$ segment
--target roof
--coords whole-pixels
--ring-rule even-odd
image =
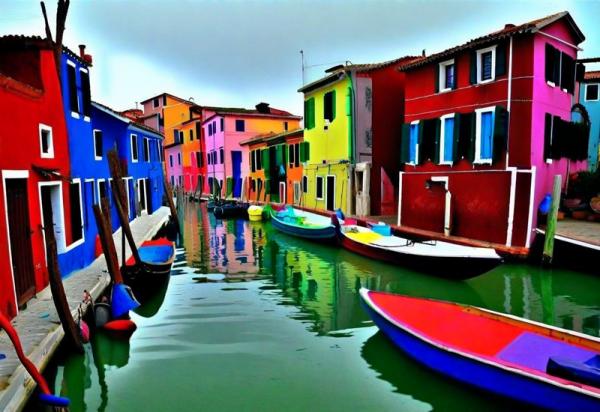
[[[189,104],[195,106],[197,105],[193,102],[176,96],[169,93],[164,92],[162,93],[141,101],[141,105],[156,98],[162,97],[163,96],[167,96],[178,101]]]
[[[92,63],[81,58],[79,54],[74,52],[66,46],[64,44],[62,47],[62,52],[70,57],[74,59],[79,63],[87,67],[91,67]]]
[[[600,80],[600,71],[589,71],[585,73],[584,77],[584,81],[591,80]]]
[[[367,72],[388,67],[395,64],[407,64],[414,61],[419,60],[424,58],[420,56],[404,56],[399,58],[377,63],[361,64],[353,64],[341,65],[335,66],[326,70],[327,73],[336,72],[334,71],[343,70],[348,71]]]
[[[0,48],[11,46],[27,47],[31,47],[41,49],[52,49],[52,43],[46,39],[39,36],[12,35],[11,35],[7,35],[3,36],[0,36]]]
[[[123,115],[123,113],[115,110],[107,106],[92,100],[92,105],[98,109],[104,112],[133,127],[156,135],[163,138],[163,134],[155,129],[144,124],[133,120]]]
[[[579,39],[580,44],[585,38],[585,37],[574,21],[571,16],[567,11],[558,13],[534,20],[518,25],[508,24],[502,29],[471,40],[465,43],[407,64],[399,69],[403,71],[423,66],[432,62],[444,60],[462,51],[477,48],[499,40],[503,40],[516,35],[534,33],[563,18],[566,18],[571,27]]]
[[[303,86],[296,91],[303,93],[312,91],[344,79],[346,75],[344,71],[336,71],[336,72]]]
[[[238,143],[241,145],[247,145],[255,143],[260,143],[265,141],[265,139],[270,137],[275,136],[275,133],[271,132],[268,133],[260,134],[247,139],[243,140]]]
[[[240,141],[239,145],[247,145],[257,143],[263,143],[261,142],[267,143],[293,136],[303,134],[304,128],[299,128],[290,131],[286,131],[278,133],[271,132],[257,135],[245,140]]]
[[[221,109],[220,110],[216,110],[215,113],[204,120],[205,122],[210,120],[216,116],[231,115],[235,115],[249,117],[257,117],[276,118],[296,120],[299,120],[303,117],[294,115],[286,111],[274,108],[270,108],[270,113],[262,113],[255,109]]]

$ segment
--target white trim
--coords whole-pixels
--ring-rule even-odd
[[[79,187],[79,193],[80,211],[81,231],[82,235],[80,239],[75,241],[66,247],[66,251],[72,250],[74,248],[84,243],[85,241],[85,234],[84,209],[83,197],[82,193],[84,189],[82,183],[81,178],[73,178],[70,184],[78,183]],[[70,195],[70,190],[69,191],[69,197]],[[72,214],[72,209],[71,212]],[[70,185],[69,188],[70,189]]]
[[[542,35],[552,39],[559,42],[564,45],[568,46],[578,51],[582,51],[583,49],[577,46],[567,42],[564,40],[549,34],[540,30],[535,31]]]
[[[54,158],[54,150],[53,131],[52,127],[43,123],[39,123],[38,130],[40,149],[40,158]],[[48,152],[44,154],[42,147],[42,131],[48,132],[49,137]]]
[[[57,212],[54,208],[55,204],[52,198],[53,216],[53,221],[55,228],[63,231],[61,232],[55,230],[55,235],[57,250],[57,254],[61,254],[67,251],[64,215],[63,192],[62,181],[57,182],[38,182],[38,190],[41,224],[44,225],[44,214],[42,198],[42,187],[51,186],[58,186],[58,198],[59,200],[58,205],[59,209]],[[47,262],[45,231],[42,229],[42,236],[44,247],[45,262]],[[58,221],[55,221],[54,217],[58,217]]]
[[[12,254],[10,238],[10,229],[8,217],[7,195],[6,182],[7,179],[29,179],[29,170],[2,170],[1,173],[2,177],[4,207],[5,215],[6,233],[7,239],[6,239],[8,251],[10,272],[13,282],[13,291],[14,305],[17,315],[19,312],[18,301],[16,293],[16,283],[12,261]],[[27,190],[28,194],[28,202],[29,200],[29,190]]]
[[[519,368],[496,362],[489,360],[482,356],[471,354],[460,349],[451,347],[438,341],[429,338],[407,325],[401,324],[376,305],[369,296],[369,290],[363,287],[358,291],[362,299],[368,306],[380,316],[398,328],[420,340],[445,352],[458,355],[468,359],[520,375],[571,391],[580,393],[595,398],[600,398],[600,394],[572,384],[566,384],[535,374],[531,373]],[[555,327],[515,316],[478,307],[472,306],[477,309],[500,317],[505,317],[520,322],[559,332],[567,335],[594,342],[600,342],[598,338],[573,331]],[[468,305],[454,304],[460,307],[469,307]]]
[[[96,132],[100,132],[101,137],[103,137],[103,135],[102,130],[98,129],[93,129],[92,134],[93,138],[94,152],[94,160],[99,161],[103,159],[103,153],[101,152],[100,156],[97,155],[96,150]]]
[[[509,203],[507,225],[506,246],[512,246],[512,240],[514,217],[515,202],[516,192],[516,187],[517,169],[514,167],[507,167],[507,171],[511,171],[511,179],[510,186]]]
[[[444,220],[444,236],[450,236],[450,232],[451,228],[450,226],[451,210],[451,194],[449,190],[449,180],[448,176],[435,176],[430,178],[432,182],[440,182],[444,183],[445,195]]]
[[[451,87],[446,87],[445,81],[446,81],[445,70],[447,66],[454,65],[454,79],[455,85],[457,81],[456,76],[456,67],[454,58],[446,61],[438,63],[439,72],[438,75],[439,93],[449,92],[454,89]],[[442,87],[443,84],[445,87]]]
[[[129,183],[130,179],[133,183],[133,177],[131,176],[121,178],[125,187],[125,189],[127,200],[127,206],[128,218],[131,218],[131,209],[129,187]]]
[[[401,227],[401,221],[402,201],[402,192],[403,188],[402,186],[403,180],[403,176],[404,172],[400,171],[399,174],[399,186],[398,207],[398,212],[397,225]]]
[[[600,246],[592,244],[579,240],[572,238],[567,237],[560,235],[554,234],[554,238],[561,241],[579,246],[584,247],[588,249],[596,250],[600,251]],[[536,228],[536,232],[545,236],[546,233],[544,229]]]
[[[441,126],[440,124],[440,138],[439,157],[440,161],[439,162],[440,165],[453,165],[453,160],[447,161],[444,160],[445,138],[445,120],[451,118],[455,119],[455,113],[450,113],[440,117]],[[453,133],[454,135],[454,128]]]
[[[148,213],[147,196],[146,188],[145,183],[146,178],[141,178],[137,179],[137,194],[138,200],[137,198],[138,203],[142,203],[140,202],[141,198],[141,195],[140,182],[142,182],[144,193],[144,208],[140,210],[140,214],[144,212]],[[179,180],[178,182],[181,186],[181,176],[178,176]]]
[[[478,50],[476,52],[477,61],[476,62],[477,84],[484,84],[495,81],[496,75],[495,71],[496,59],[496,45],[492,46]],[[481,59],[481,55],[488,52],[491,52],[491,79],[482,80],[482,72]]]
[[[531,171],[531,180],[530,195],[530,199],[528,215],[527,235],[526,238],[526,247],[529,248],[530,246],[532,230],[533,213],[534,207],[534,203],[536,179],[536,166],[532,166]]]
[[[324,176],[316,175],[315,178],[315,199],[318,200],[324,200],[325,198],[325,189]],[[319,178],[321,181],[321,197],[318,197],[318,184]]]
[[[287,203],[287,193],[286,182],[279,182],[279,187],[280,203]],[[283,199],[282,198],[281,194],[282,184],[283,186],[283,192],[285,200]]]
[[[481,108],[475,110],[476,116],[476,125],[475,148],[475,156],[473,164],[492,164],[493,152],[493,146],[492,149],[492,158],[486,159],[481,159],[481,120],[482,114],[490,112],[492,113],[492,145],[493,143],[493,137],[495,121],[495,107],[491,106],[489,107]]]
[[[131,155],[132,163],[137,163],[139,159],[139,142],[137,134],[130,134],[130,151]],[[137,149],[135,153],[136,157],[134,159],[133,140],[135,136],[136,144],[136,149]]]
[[[145,152],[146,162],[148,162],[148,164],[151,160],[150,155],[150,139],[146,137],[143,137],[143,142],[145,142],[146,149]]]
[[[584,98],[584,101],[599,101],[600,99],[600,83],[586,83]],[[597,94],[596,99],[589,99],[587,98],[587,94],[589,86],[596,86],[597,90]]]
[[[325,186],[324,197],[325,209],[328,210],[327,208],[328,200],[328,194],[327,196],[328,189],[327,178],[332,177],[334,178],[333,191],[333,210],[335,210],[336,186],[337,188],[337,179],[336,175],[332,174],[329,174],[325,175]]]
[[[103,182],[107,185],[106,180],[105,178],[98,178],[97,180],[96,178],[97,194],[95,197],[97,204],[101,206],[101,201],[102,199],[100,189],[100,183]],[[108,195],[108,187],[106,187],[106,192]]]

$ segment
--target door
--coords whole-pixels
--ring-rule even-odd
[[[231,154],[232,167],[233,189],[233,197],[241,197],[241,192],[242,180],[241,175],[242,151],[232,151]]]
[[[333,211],[335,208],[335,196],[336,192],[335,187],[335,176],[329,175],[326,178],[326,206],[327,210]]]
[[[153,212],[152,199],[151,180],[152,179],[149,178],[145,179],[145,191],[147,207],[147,210],[149,214]]]
[[[279,198],[281,203],[285,204],[287,203],[286,188],[286,183],[284,182],[280,182],[279,185]]]
[[[11,255],[17,302],[19,306],[23,304],[33,296],[35,292],[35,280],[33,266],[33,256],[31,242],[31,232],[29,217],[27,186],[27,179],[6,179],[6,192],[8,223],[10,235]]]
[[[140,207],[140,212],[146,210],[146,200],[145,187],[144,180],[139,178],[138,183],[138,200]]]

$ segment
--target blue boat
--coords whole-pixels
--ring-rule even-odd
[[[271,221],[274,227],[280,231],[289,235],[304,238],[323,241],[332,240],[336,237],[336,228],[329,217],[324,216],[296,209],[289,205],[279,210],[271,208]]]
[[[363,306],[380,330],[398,347],[419,362],[440,373],[485,390],[529,404],[551,410],[572,411],[600,411],[600,339],[516,317],[480,308],[452,303],[372,291],[362,288],[360,294]]]
[[[137,263],[132,255],[121,269],[125,283],[135,290],[136,296],[138,300],[143,301],[145,297],[153,294],[155,290],[160,289],[169,279],[171,268],[175,258],[175,244],[164,237],[156,240],[146,241],[138,248],[141,262]]]

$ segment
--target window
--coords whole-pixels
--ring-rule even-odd
[[[179,131],[179,138],[178,143],[183,143],[184,141],[184,131],[180,130],[182,131]]]
[[[164,155],[162,145],[158,140],[157,143],[157,150],[159,154],[159,161],[162,162],[164,161]]]
[[[410,124],[409,143],[409,164],[416,164],[418,161],[418,152],[419,144],[418,140],[419,128],[419,121],[415,121]]]
[[[103,138],[102,131],[100,130],[95,129],[94,131],[93,129],[94,149],[94,156],[95,160],[102,160],[103,156]]]
[[[439,91],[442,92],[448,91],[456,88],[455,64],[453,60],[449,60],[439,64],[439,70],[438,79],[440,87],[439,86]]]
[[[183,177],[181,176],[178,177],[179,186],[182,187],[183,187]]]
[[[335,119],[336,113],[335,109],[336,103],[336,97],[335,90],[333,90],[324,94],[324,119],[331,122]]]
[[[495,80],[496,50],[496,45],[488,48],[477,51],[477,83],[483,83]]]
[[[219,150],[220,163],[223,164],[224,162],[224,149],[221,147]]]
[[[194,140],[194,136],[193,129],[190,129],[189,132],[189,140],[192,141]]]
[[[300,163],[300,143],[296,143],[294,146],[295,156],[295,167],[299,167]]]
[[[102,200],[102,199],[107,197],[107,188],[106,181],[103,179],[99,179],[98,182],[98,197],[99,205]]]
[[[135,163],[138,161],[138,142],[137,135],[133,134],[130,135],[131,147],[131,154],[132,162]]]
[[[224,118],[220,118],[220,131],[224,131]]]
[[[82,219],[81,196],[81,185],[80,180],[74,180],[69,186],[71,218],[71,222],[72,242],[75,242],[83,238],[83,224]]]
[[[493,147],[494,117],[494,108],[485,108],[476,110],[476,123],[475,146],[475,152],[474,163],[492,163]]]
[[[587,84],[585,90],[586,88],[586,92],[585,99],[587,101],[595,101],[599,100],[599,84]]]
[[[201,167],[202,165],[202,153],[200,152],[196,152],[196,163],[197,167]]]
[[[241,119],[237,119],[235,122],[235,131],[238,132],[244,132],[245,130],[245,120]]]
[[[88,71],[84,69],[80,69],[81,86],[83,105],[83,115],[89,119],[91,115],[91,96],[89,75]]]
[[[255,151],[250,151],[249,154],[250,168],[251,172],[255,172],[256,170],[256,158]]]
[[[303,176],[302,179],[302,189],[303,193],[307,193],[308,191],[308,178],[307,176]]]
[[[288,158],[290,167],[293,167],[295,162],[295,156],[294,145],[292,144],[291,143],[288,147]]]
[[[75,65],[72,61],[67,61],[67,74],[69,98],[69,106],[72,113],[78,116],[80,111],[79,106],[77,86],[76,77],[76,72]]]
[[[317,176],[316,179],[316,199],[319,200],[323,200],[323,182],[324,180],[322,176]]]
[[[181,153],[179,153],[177,154],[178,160],[178,165],[181,165]]]
[[[155,108],[159,107],[159,98],[157,97],[153,99],[153,108]]]
[[[43,124],[39,124],[39,129],[40,149],[42,158],[54,158],[53,139],[52,128],[49,126]]]
[[[311,129],[315,127],[315,102],[314,98],[310,98],[304,102],[304,125],[305,129]]]
[[[255,160],[257,170],[262,170],[262,157],[260,149],[259,150],[255,150],[256,162]]]
[[[169,155],[169,163],[170,167],[173,167],[173,155]]]
[[[454,119],[454,114],[449,114],[441,117],[440,149],[439,157],[440,161],[439,164],[452,164],[453,160],[454,127],[455,117]]]
[[[144,160],[145,162],[149,162],[150,161],[150,157],[149,144],[148,138],[143,138],[143,146]]]
[[[284,122],[283,124],[284,126],[284,131],[288,131],[288,122]]]
[[[171,176],[170,178],[171,182],[171,186],[174,187],[175,185],[175,181],[174,176]]]

